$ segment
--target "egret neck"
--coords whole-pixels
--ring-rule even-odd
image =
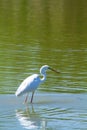
[[[43,76],[41,79],[41,83],[45,81],[46,79],[46,71],[45,73],[41,73],[41,76]]]

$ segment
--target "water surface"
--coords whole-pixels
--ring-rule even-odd
[[[33,104],[29,104],[29,103],[25,105],[23,103],[24,97],[19,99],[16,99],[15,96],[11,95],[1,95],[0,97],[0,101],[2,105],[0,108],[0,129],[2,130],[6,129],[8,130],[13,129],[13,130],[17,129],[21,129],[40,130],[52,129],[53,130],[58,130],[58,128],[61,130],[72,129],[70,130],[77,129],[86,129],[87,127],[87,117],[86,119],[87,113],[87,107],[86,103],[87,95],[85,94],[77,94],[79,95],[73,94],[52,94],[42,93],[38,93],[36,94],[35,95],[35,99]]]
[[[33,130],[58,130],[58,128],[62,130],[68,129],[72,130],[76,129],[85,130],[87,129],[87,107],[86,103],[87,99],[87,53],[87,2],[82,0],[71,1],[69,0],[49,0],[51,1],[43,0],[42,1],[36,0],[31,1],[27,0],[15,0],[8,1],[4,0],[0,0],[0,105],[0,130],[20,130],[18,129],[24,130],[28,129]],[[60,71],[60,74],[57,74],[50,71],[47,72],[47,79],[44,83],[40,85],[35,95],[33,104],[29,104],[26,106],[23,102],[25,97],[17,98],[15,96],[15,92],[18,87],[23,80],[28,76],[35,73],[39,73],[40,67],[46,64]]]

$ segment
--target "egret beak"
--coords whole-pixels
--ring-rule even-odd
[[[57,73],[61,73],[60,72],[50,67],[49,68],[49,69]]]

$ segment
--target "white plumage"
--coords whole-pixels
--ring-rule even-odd
[[[34,74],[30,76],[25,79],[20,85],[15,94],[16,96],[20,96],[26,93],[27,92],[32,92],[32,87],[34,92],[36,88],[37,90],[37,88],[40,83],[40,79],[38,74]]]
[[[32,92],[31,102],[31,104],[33,100],[33,96],[35,91],[39,85],[41,83],[45,81],[46,79],[46,70],[49,69],[53,71],[57,72],[57,71],[49,67],[48,65],[45,65],[41,67],[40,70],[40,74],[44,77],[41,79],[38,74],[34,74],[26,78],[20,85],[15,94],[16,96],[20,96],[25,94],[26,92],[27,94],[25,101],[26,103],[28,96],[29,92]]]

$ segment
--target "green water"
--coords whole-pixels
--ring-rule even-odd
[[[36,0],[32,1],[26,0],[0,0],[0,99],[1,105],[0,110],[2,114],[0,114],[0,130],[8,130],[12,129],[17,130],[21,129],[48,130],[55,130],[59,127],[61,130],[72,129],[86,129],[87,127],[86,99],[87,99],[86,92],[87,94],[87,49],[87,1],[77,0],[73,1],[69,0],[49,0],[51,1],[43,0],[42,1]],[[47,79],[44,83],[40,85],[36,93],[33,106],[30,105],[31,108],[27,108],[28,112],[26,114],[26,107],[22,104],[24,97],[19,98],[17,99],[14,94],[16,90],[22,81],[24,79],[28,76],[35,73],[39,73],[40,66],[47,64],[52,67],[60,71],[60,74],[56,74],[50,71],[47,72]],[[34,122],[32,128],[29,124],[29,121]],[[23,118],[26,118],[23,122],[19,121]],[[24,123],[29,125],[24,127]],[[41,98],[38,97],[38,93],[39,94]],[[13,123],[7,123],[11,121]],[[36,121],[36,126],[34,125]]]

